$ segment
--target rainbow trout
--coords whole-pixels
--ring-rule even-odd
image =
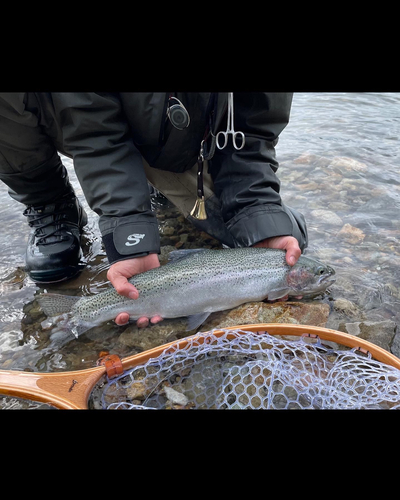
[[[170,252],[170,262],[162,266],[134,276],[129,281],[139,290],[139,298],[135,300],[121,296],[113,288],[92,296],[77,297],[54,294],[41,294],[37,299],[45,314],[50,317],[60,316],[58,322],[61,328],[70,330],[76,336],[103,322],[115,319],[119,312],[127,312],[134,321],[143,316],[152,317],[159,314],[162,318],[173,318],[188,316],[188,331],[193,330],[201,325],[212,312],[231,309],[247,302],[279,299],[286,295],[293,296],[316,294],[323,291],[336,280],[331,277],[336,273],[332,268],[308,257],[301,256],[295,266],[291,267],[285,261],[285,251],[281,250],[261,248],[237,248],[218,250],[187,250]]]

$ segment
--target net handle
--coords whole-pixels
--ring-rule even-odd
[[[21,371],[5,370],[0,370],[0,394],[10,396],[33,400],[52,405],[60,409],[87,409],[87,401],[94,386],[106,371],[106,367],[102,366],[96,368],[74,371],[55,373],[33,373]]]
[[[87,403],[91,392],[95,385],[106,372],[105,365],[93,368],[75,371],[55,373],[30,373],[21,371],[5,370],[0,370],[0,394],[34,400],[50,404],[60,409],[87,409]],[[271,335],[289,336],[316,335],[322,340],[331,341],[348,347],[362,349],[371,353],[372,357],[379,361],[400,369],[400,359],[378,346],[358,337],[334,330],[315,326],[271,323],[266,325],[261,323],[228,327],[221,330],[213,330],[213,336],[223,336],[227,330],[243,330],[244,333],[249,332],[255,333],[267,331]],[[134,367],[160,355],[165,349],[182,349],[188,344],[187,338],[165,344],[135,355],[122,359],[122,366],[124,371]],[[205,331],[198,335],[200,341],[204,341]]]

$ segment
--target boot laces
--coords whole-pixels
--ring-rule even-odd
[[[69,229],[66,225],[61,222],[66,219],[66,214],[61,210],[56,210],[51,212],[43,213],[44,207],[37,207],[29,206],[23,213],[24,216],[28,217],[28,222],[29,226],[35,228],[34,234],[37,239],[36,245],[47,245],[68,240],[68,237],[60,232],[63,229]],[[57,240],[47,241],[51,236],[56,236]],[[45,230],[51,226],[55,226],[54,230]],[[46,222],[40,222],[47,218],[51,219]]]

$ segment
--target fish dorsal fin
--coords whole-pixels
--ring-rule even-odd
[[[176,262],[180,260],[184,259],[196,254],[203,252],[209,251],[209,249],[206,249],[201,248],[197,249],[189,249],[175,250],[170,252],[168,256],[168,262]]]

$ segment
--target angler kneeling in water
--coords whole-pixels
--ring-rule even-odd
[[[5,125],[0,131],[0,177],[9,187],[9,195],[26,206],[25,212],[32,230],[27,249],[26,263],[29,276],[39,283],[48,283],[70,278],[79,271],[80,239],[87,218],[69,183],[67,172],[57,152],[70,156],[90,208],[99,215],[99,225],[110,266],[107,276],[118,294],[138,301],[142,292],[130,278],[159,267],[160,239],[156,217],[151,208],[148,182],[167,197],[196,226],[230,247],[261,247],[286,250],[286,264],[294,266],[307,244],[307,230],[303,215],[282,204],[275,151],[279,135],[289,121],[292,95],[287,93],[145,93],[0,93],[0,116]],[[137,321],[139,327],[162,320],[162,311],[148,314],[144,311]],[[125,324],[130,316],[127,309],[116,314],[116,324]]]

